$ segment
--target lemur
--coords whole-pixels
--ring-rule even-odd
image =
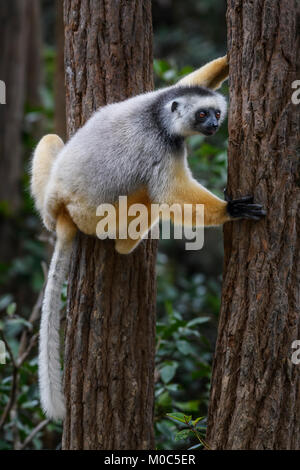
[[[57,135],[47,135],[41,139],[34,152],[32,166],[31,190],[38,210],[47,229],[56,232],[56,244],[50,266],[43,304],[40,332],[39,371],[41,402],[44,410],[49,417],[54,419],[63,418],[65,411],[64,400],[61,387],[59,351],[59,318],[61,286],[66,276],[74,237],[78,229],[86,234],[95,235],[98,219],[96,209],[101,203],[113,203],[118,210],[118,197],[125,194],[128,198],[128,206],[139,202],[150,208],[151,203],[188,204],[193,204],[193,224],[196,219],[195,204],[204,204],[204,226],[213,226],[223,224],[228,221],[244,218],[259,220],[265,213],[261,205],[253,203],[253,198],[248,196],[234,200],[221,200],[206,189],[193,178],[187,164],[185,138],[195,134],[212,135],[217,131],[226,114],[226,99],[216,90],[228,76],[228,64],[226,55],[209,63],[182,79],[175,85],[152,92],[147,92],[121,102],[101,107],[73,136],[65,146]],[[139,240],[116,238],[115,247],[121,255],[132,252],[145,234]],[[153,222],[146,220],[146,233]]]

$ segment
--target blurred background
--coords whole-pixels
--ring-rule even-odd
[[[54,240],[43,230],[29,193],[29,174],[31,154],[40,137],[46,133],[54,132],[66,139],[63,51],[63,21],[61,0],[1,0],[0,5],[0,41],[2,48],[0,63],[0,79],[6,83],[6,105],[0,105],[0,339],[6,343],[6,364],[0,364],[0,449],[60,449],[61,425],[46,420],[39,406],[37,375],[37,336],[43,285]],[[208,401],[212,359],[216,335],[220,296],[223,257],[222,248],[222,229],[216,228],[206,230],[204,248],[200,251],[185,251],[183,240],[160,241],[158,261],[156,405],[155,415],[156,443],[158,449],[185,449],[202,445],[191,433],[184,433],[174,420],[168,418],[166,414],[180,412],[199,420],[198,432],[204,435]],[[226,3],[214,0],[153,0],[154,54],[155,87],[170,85],[181,76],[207,62],[226,53]],[[226,183],[227,124],[225,123],[217,135],[208,139],[197,135],[189,140],[189,162],[195,176],[203,184],[221,197]],[[221,90],[227,95],[227,84]],[[62,293],[64,301],[67,286]]]

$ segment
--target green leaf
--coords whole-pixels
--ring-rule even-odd
[[[187,449],[188,450],[192,450],[203,447],[203,444],[199,443],[197,444],[192,446]]]
[[[189,327],[189,328],[195,325],[200,324],[206,323],[206,322],[210,321],[210,317],[198,317],[200,318],[196,318],[192,320],[187,323],[187,327]]]
[[[183,76],[193,72],[194,70],[194,68],[190,66],[184,66],[184,67],[180,69],[180,75],[182,75]]]
[[[26,402],[22,404],[22,409],[31,409],[37,406],[38,406],[39,403],[38,400],[32,400],[27,402]]]
[[[165,61],[163,60],[159,60],[155,59],[153,63],[153,67],[155,74],[156,74],[161,77],[164,73],[170,69],[170,65]]]
[[[192,425],[194,426],[200,421],[204,419],[204,417],[200,417],[196,418],[196,419],[192,421]]]
[[[12,319],[11,319],[7,322],[10,328],[11,327],[17,325],[23,325],[27,327],[28,327],[28,329],[32,330],[33,326],[30,322],[25,319],[21,317],[17,317]]]
[[[160,374],[162,381],[166,384],[168,384],[172,379],[175,375],[178,365],[176,362],[171,362],[173,363],[167,364],[160,369]]]
[[[176,407],[184,412],[194,412],[198,413],[199,412],[199,408],[200,400],[189,400],[191,401],[183,402],[175,401],[175,403],[174,403]]]
[[[167,413],[167,415],[168,417],[173,419],[179,422],[186,424],[192,419],[192,416],[186,416],[185,414],[178,412],[174,412],[176,413]]]
[[[187,341],[183,340],[179,340],[175,342],[178,349],[182,354],[187,355],[192,354],[195,352],[194,349]]]
[[[170,396],[168,391],[165,391],[159,396],[157,400],[157,404],[165,409],[170,409],[172,406],[172,400]]]
[[[184,440],[188,439],[189,437],[193,437],[193,432],[189,429],[184,429],[180,431],[175,435],[175,441]]]
[[[165,436],[172,441],[173,437],[173,433],[174,429],[173,428],[174,424],[167,420],[163,420],[161,421],[156,423],[156,428]]]
[[[15,313],[16,309],[16,305],[17,306],[15,302],[14,302],[10,304],[9,304],[6,310],[8,315],[11,316]]]
[[[166,389],[170,391],[178,391],[180,387],[179,386],[178,384],[173,384],[175,383],[167,385],[166,384]]]
[[[11,294],[8,294],[1,297],[0,302],[0,310],[6,309],[10,303],[12,303],[13,298]]]

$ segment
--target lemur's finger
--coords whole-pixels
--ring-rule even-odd
[[[262,218],[261,217],[254,215],[248,214],[244,214],[246,215],[242,215],[241,217],[246,219],[258,221]]]
[[[236,204],[231,202],[232,203],[228,203],[228,212],[232,218],[250,218],[256,220],[266,215],[266,212],[261,204],[250,204],[240,203]]]
[[[257,216],[261,217],[266,216],[266,211],[262,210],[252,210],[246,213],[248,213],[248,214]]]
[[[234,199],[230,198],[227,191],[227,188],[225,188],[224,191],[224,199],[228,202],[230,202],[234,204],[238,204],[244,202],[249,202],[249,203],[253,202],[253,196],[247,195],[249,196],[244,196],[240,198]]]
[[[254,199],[253,196],[245,196],[237,199],[233,199],[232,202],[236,204],[245,203],[249,203],[247,202],[251,203]]]
[[[242,217],[251,218],[255,219],[263,217],[266,215],[266,211],[261,208],[255,208],[257,209],[253,209],[241,211]]]
[[[252,210],[262,210],[263,206],[259,204],[247,204],[241,203],[240,205],[239,203],[237,207],[241,208],[239,209]]]

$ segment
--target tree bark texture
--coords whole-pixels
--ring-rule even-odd
[[[300,366],[292,363],[292,342],[300,338],[299,288],[300,284],[299,157],[296,152],[299,141],[299,106],[292,103],[292,82],[298,78],[296,67],[299,44],[296,27],[296,2],[292,0],[229,0],[227,14],[230,73],[229,152],[229,169],[228,182],[229,194],[234,197],[253,193],[255,202],[262,203],[267,210],[267,217],[259,222],[241,221],[225,225],[225,265],[221,309],[213,372],[208,422],[207,440],[213,449],[300,449]]]
[[[7,262],[16,251],[18,243],[16,236],[16,229],[13,216],[18,216],[22,201],[22,188],[21,181],[24,169],[23,162],[22,134],[24,122],[24,107],[26,102],[33,106],[39,104],[39,89],[41,82],[41,72],[40,49],[41,42],[40,13],[40,5],[39,0],[10,0],[0,2],[0,22],[1,26],[0,33],[1,54],[0,67],[0,80],[4,81],[6,86],[6,104],[0,104],[0,202],[1,206],[0,215],[0,256],[1,262]]]
[[[0,181],[0,201],[6,201],[11,213],[19,209],[21,201],[21,178],[23,170],[22,161],[22,134],[25,100],[29,99],[30,103],[36,104],[36,91],[41,83],[36,81],[35,77],[40,77],[40,49],[38,45],[40,41],[40,12],[38,0],[30,0],[26,2],[20,0],[0,1],[0,20],[1,24],[0,37],[1,48],[0,79],[6,83],[6,104],[0,106]],[[30,68],[32,76],[28,77],[27,72]],[[30,80],[36,84],[33,88],[30,84]]]
[[[75,242],[69,277],[67,324],[65,346],[65,392],[67,407],[67,414],[64,424],[63,449],[153,449],[154,352],[155,348],[155,317],[156,295],[155,270],[157,242],[149,240],[143,242],[133,254],[124,257],[115,252],[113,241],[102,241],[79,233]],[[65,56],[67,108],[67,124],[69,135],[73,134],[99,106],[125,98],[153,88],[152,65],[152,35],[151,2],[120,1],[64,0],[65,26]]]
[[[66,129],[66,100],[65,79],[64,56],[64,6],[62,0],[55,0],[55,26],[56,48],[55,73],[54,94],[55,105],[54,122],[55,132],[65,141],[67,132]]]

